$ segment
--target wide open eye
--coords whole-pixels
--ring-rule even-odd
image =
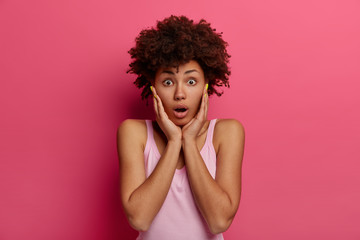
[[[168,86],[174,85],[172,84],[174,83],[170,80],[168,79],[163,81],[163,85]]]
[[[197,83],[196,80],[192,79],[189,79],[188,82],[188,84],[193,85],[195,85]]]

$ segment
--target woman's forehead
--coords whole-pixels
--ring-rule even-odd
[[[173,75],[178,74],[182,74],[197,73],[202,74],[203,72],[203,71],[201,67],[197,61],[193,60],[192,60],[188,62],[180,65],[176,67],[162,67],[158,69],[157,74],[169,74]]]

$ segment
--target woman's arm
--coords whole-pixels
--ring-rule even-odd
[[[157,122],[168,139],[167,144],[156,166],[150,176],[147,179],[145,175],[144,154],[144,150],[147,136],[145,121],[137,120],[127,120],[122,123],[118,130],[118,149],[120,164],[120,174],[121,198],[123,206],[129,222],[133,228],[142,231],[146,231],[150,226],[154,218],[160,209],[164,202],[170,187],[176,168],[181,148],[181,129],[170,121],[164,110],[161,100],[158,96],[154,98],[154,107]],[[156,90],[153,88],[154,96],[156,96]]]
[[[120,179],[121,199],[126,215],[131,226],[136,230],[145,231],[149,228],[154,218],[160,209],[167,195],[176,167],[181,147],[181,141],[168,141],[167,145],[157,165],[154,170],[147,179],[145,175],[144,156],[144,144],[146,141],[146,125],[137,120],[126,120],[120,126],[118,130],[118,151],[120,163]]]
[[[243,126],[236,120],[218,120],[214,133],[214,145],[218,146],[217,157],[217,166],[215,179],[212,178],[201,156],[196,144],[192,138],[184,139],[183,144],[184,155],[190,184],[197,205],[208,224],[210,231],[215,234],[216,233],[224,232],[230,225],[235,215],[239,205],[241,188],[241,170],[244,147],[244,142],[245,136]]]

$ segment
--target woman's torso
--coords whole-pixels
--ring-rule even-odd
[[[138,239],[170,239],[174,240],[179,239],[195,239],[199,240],[212,239],[223,239],[222,234],[213,235],[210,232],[205,221],[197,207],[193,197],[188,179],[183,157],[181,155],[167,196],[162,207],[153,221],[148,231],[140,233]],[[154,169],[161,156],[161,154],[166,146],[166,139],[159,128],[147,119],[147,139],[144,152],[146,177],[148,177]],[[200,150],[200,153],[212,177],[215,178],[216,168],[216,152],[213,143],[213,137],[216,120],[207,121],[197,140],[197,145]]]

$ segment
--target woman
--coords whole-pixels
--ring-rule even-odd
[[[120,164],[121,200],[130,225],[140,233],[138,239],[223,239],[222,232],[229,228],[239,206],[241,187],[241,169],[244,145],[244,129],[239,121],[231,119],[219,119],[207,120],[208,96],[214,94],[221,95],[215,87],[220,86],[229,86],[228,79],[230,72],[227,65],[229,56],[226,50],[227,43],[222,39],[221,34],[216,33],[204,19],[197,24],[183,16],[172,16],[157,23],[157,27],[143,30],[136,39],[136,46],[129,51],[133,61],[130,65],[130,72],[138,75],[135,83],[139,88],[143,88],[142,98],[153,97],[156,121],[127,119],[118,128],[118,149]]]

